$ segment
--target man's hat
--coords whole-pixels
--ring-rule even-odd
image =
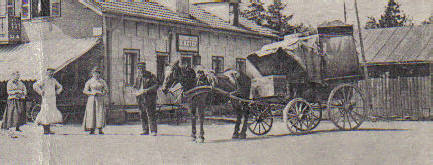
[[[137,67],[140,68],[145,68],[146,64],[145,62],[138,62]]]

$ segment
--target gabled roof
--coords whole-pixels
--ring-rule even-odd
[[[191,5],[190,8],[190,15],[201,22],[202,22],[209,25],[213,27],[219,28],[226,29],[241,31],[247,31],[247,30],[231,25],[222,19],[218,17],[203,9],[196,5]]]
[[[220,29],[230,31],[259,35],[270,37],[279,37],[274,34],[272,30],[255,24],[255,23],[244,18],[240,18],[240,26],[234,26],[220,18],[199,7],[198,5],[190,5],[190,13],[191,17],[188,18],[179,16],[177,13],[158,3],[154,2],[103,2],[88,0],[81,0],[79,2],[92,9],[99,14],[104,13],[123,14],[131,16],[140,17],[161,21],[173,22],[178,23],[186,24],[203,27],[210,28]]]
[[[433,25],[421,25],[419,26],[401,27],[363,30],[364,43],[365,51],[365,55],[368,63],[395,63],[418,62],[433,62]]]
[[[193,23],[198,24],[199,22],[193,19],[181,17],[174,12],[163,6],[157,3],[153,2],[96,2],[96,4],[106,12],[111,12],[118,13],[127,14],[135,16],[144,17],[152,19],[160,20],[173,21],[184,23]]]

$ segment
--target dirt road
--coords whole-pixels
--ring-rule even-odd
[[[249,133],[247,140],[232,140],[231,135],[234,124],[206,125],[206,143],[202,144],[192,143],[190,137],[190,125],[159,125],[159,136],[154,137],[148,136],[140,136],[140,125],[136,124],[116,126],[106,126],[105,135],[88,135],[82,131],[80,125],[69,125],[54,128],[56,135],[45,136],[41,135],[41,128],[31,125],[23,126],[23,132],[17,134],[18,138],[10,138],[5,131],[0,134],[0,164],[48,164],[52,165],[63,164],[175,164],[274,164],[304,165],[309,164],[315,165],[320,164],[395,164],[433,164],[433,122],[365,122],[359,131],[335,131],[333,124],[325,121],[311,134],[301,135],[289,135],[283,123],[276,122],[271,132],[266,136],[255,136]]]

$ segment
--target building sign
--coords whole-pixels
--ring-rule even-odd
[[[198,36],[189,35],[185,35],[179,34],[177,36],[177,50],[179,51],[194,52],[198,52],[199,50],[199,40]]]

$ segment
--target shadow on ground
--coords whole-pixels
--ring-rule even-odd
[[[251,137],[247,137],[247,139],[241,139],[244,140],[248,141],[253,140],[261,140],[266,139],[283,137],[290,136],[307,136],[317,134],[322,134],[336,132],[351,132],[349,131],[334,129],[330,129],[332,130],[317,130],[308,132],[300,133],[289,133],[272,135],[256,136]],[[381,131],[379,132],[386,131],[409,131],[409,129],[392,129],[374,128],[360,128],[362,129],[352,130],[350,131],[362,132],[367,131],[365,132],[377,131]],[[222,143],[227,142],[238,141],[240,140],[226,139],[221,139],[219,140],[214,140],[206,142],[208,143]]]

